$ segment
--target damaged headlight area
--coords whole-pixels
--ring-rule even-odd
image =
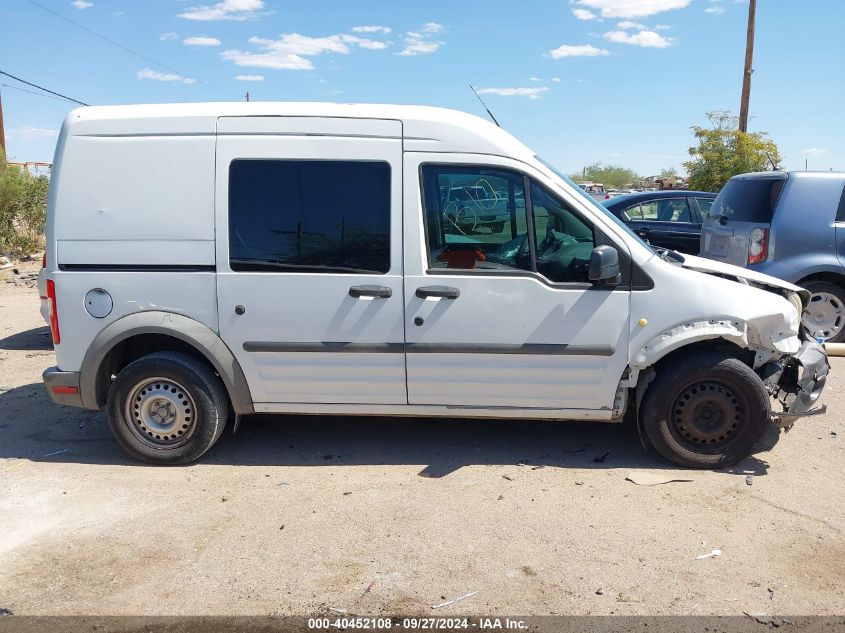
[[[782,412],[773,412],[773,421],[782,428],[789,430],[797,418],[821,414],[827,410],[825,405],[813,408],[823,391],[830,367],[824,348],[814,341],[804,341],[797,353],[766,364],[759,368],[758,372],[771,396],[782,405]]]

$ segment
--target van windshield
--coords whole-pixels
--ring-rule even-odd
[[[716,217],[720,216],[733,221],[763,223],[770,223],[772,219],[780,195],[786,182],[786,178],[738,178],[729,180],[718,194],[711,208],[710,217]]]
[[[651,251],[655,251],[652,247],[628,227],[625,223],[610,212],[609,210],[599,203],[588,193],[584,189],[562,173],[552,165],[536,154],[534,158],[554,173],[559,178],[572,187],[572,189],[596,209],[626,232],[630,237]]]

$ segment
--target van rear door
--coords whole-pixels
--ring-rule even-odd
[[[246,376],[257,411],[272,411],[274,404],[308,403],[331,404],[407,404],[404,352],[402,261],[402,128],[401,121],[312,117],[223,117],[218,120],[215,184],[217,276],[220,335],[238,360]]]
[[[701,237],[701,256],[743,267],[765,258],[768,236],[778,200],[787,180],[786,173],[774,172],[770,174],[750,174],[732,177],[720,191],[710,210],[709,217],[703,221]]]

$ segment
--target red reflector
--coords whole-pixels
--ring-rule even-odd
[[[46,268],[47,262],[46,256],[46,252],[45,252],[42,259],[42,268]]]
[[[58,345],[60,342],[60,334],[56,300],[55,284],[53,280],[47,279],[47,294],[51,332],[54,345]]]
[[[77,387],[67,386],[57,386],[52,388],[53,393],[58,394],[78,394],[79,391]]]

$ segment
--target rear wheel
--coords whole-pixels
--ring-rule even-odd
[[[736,359],[710,353],[698,352],[675,362],[669,361],[663,365],[645,395],[641,408],[641,419],[648,438],[659,453],[674,463],[691,468],[717,468],[731,465],[750,455],[755,445],[765,434],[769,426],[769,396],[759,377],[747,365]]]
[[[157,352],[143,357],[127,365],[117,376],[109,391],[107,407],[109,424],[113,434],[120,446],[136,459],[154,464],[184,464],[196,460],[214,444],[222,433],[228,414],[228,401],[221,380],[205,363],[187,354],[175,352]]]
[[[806,331],[815,339],[822,338],[827,342],[836,343],[845,341],[845,289],[833,283],[821,281],[811,281],[802,286],[813,295],[808,306],[802,315],[802,324]]]

